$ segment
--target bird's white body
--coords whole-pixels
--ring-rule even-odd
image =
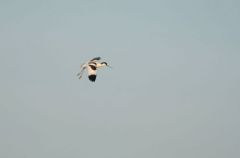
[[[76,75],[80,77],[78,78],[81,79],[83,75],[84,70],[87,69],[88,77],[90,81],[95,82],[97,74],[96,76],[96,73],[97,69],[101,68],[102,67],[107,66],[109,67],[106,62],[100,62],[101,57],[100,59],[100,57],[96,57],[87,62],[81,65],[80,69],[82,70]]]

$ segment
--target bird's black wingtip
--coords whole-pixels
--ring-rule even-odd
[[[90,81],[95,82],[96,79],[96,75],[89,75],[88,77]]]

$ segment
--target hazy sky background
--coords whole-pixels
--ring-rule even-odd
[[[40,1],[28,0],[1,0],[0,5],[0,70],[1,74],[0,91],[0,158],[156,158],[215,158],[240,157],[240,22],[240,1],[236,0],[170,0],[66,0],[44,0]],[[76,77],[80,64],[95,56],[100,56],[114,68],[99,70],[96,83],[90,83],[85,75],[81,81]]]

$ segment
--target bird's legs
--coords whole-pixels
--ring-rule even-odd
[[[78,78],[81,79],[83,75],[83,73],[85,69],[84,64],[82,64],[80,68],[81,68],[81,71],[76,75],[80,77]]]

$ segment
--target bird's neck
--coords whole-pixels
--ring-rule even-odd
[[[106,66],[103,64],[99,64],[101,63],[97,64],[97,68],[100,68]]]

